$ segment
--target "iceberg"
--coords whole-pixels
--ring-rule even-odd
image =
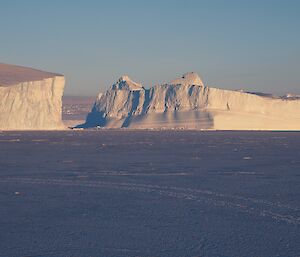
[[[185,129],[208,130],[300,130],[300,99],[296,97],[276,97],[271,95],[241,91],[227,90],[205,86],[200,77],[195,72],[185,74],[179,78],[167,83],[154,86],[148,89],[144,88],[141,84],[133,81],[127,76],[123,76],[104,93],[99,95],[91,111],[86,118],[86,122],[78,127],[89,128],[97,127],[112,128],[155,129]]]
[[[46,72],[30,68],[6,64],[0,64],[0,130],[44,130],[63,129],[64,127],[62,120],[62,97],[64,88],[65,80],[63,75],[54,73]]]

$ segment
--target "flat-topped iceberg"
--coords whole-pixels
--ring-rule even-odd
[[[65,80],[63,75],[41,71],[35,69],[5,64],[0,64],[0,130],[45,130],[60,129],[64,128],[62,121],[62,97],[64,88]]]

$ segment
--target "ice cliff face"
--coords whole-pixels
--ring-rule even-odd
[[[134,128],[174,128],[197,129],[242,130],[300,130],[300,99],[294,99],[268,97],[250,93],[213,88],[205,86],[199,76],[195,73],[186,73],[182,77],[165,84],[155,86],[149,89],[145,89],[142,85],[134,82],[127,76],[121,77],[107,92],[97,99],[92,110],[87,117],[86,122],[82,127],[94,127],[99,126],[111,128],[119,128],[123,127]]]
[[[0,64],[0,130],[43,130],[60,129],[64,127],[61,119],[62,103],[62,97],[65,83],[64,76],[56,74],[18,66],[4,64]]]

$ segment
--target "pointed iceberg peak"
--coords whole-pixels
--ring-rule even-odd
[[[117,90],[130,90],[132,91],[141,90],[145,88],[139,83],[135,82],[132,80],[131,80],[129,76],[125,75],[124,75],[120,77],[116,83],[112,85],[112,89]]]
[[[120,82],[124,81],[125,82],[132,82],[132,81],[128,75],[124,75],[120,77],[118,81]]]
[[[171,81],[169,84],[175,85],[179,84],[188,85],[197,85],[204,86],[202,80],[197,73],[193,72],[188,72],[190,73],[186,73],[181,77]]]

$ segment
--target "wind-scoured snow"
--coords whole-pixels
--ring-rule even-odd
[[[0,253],[0,257],[41,256],[45,257],[94,256],[117,257],[193,257],[198,256],[221,257],[273,257],[277,256],[292,257],[299,256],[300,250],[299,238],[300,232],[300,150],[300,133],[290,132],[218,132],[172,131],[94,130],[90,131],[6,132],[0,133]]]
[[[88,116],[85,123],[80,126],[86,128],[99,126],[111,128],[118,128],[125,127],[139,129],[159,128],[176,129],[201,129],[224,130],[300,130],[300,99],[296,98],[280,97],[268,97],[263,94],[251,93],[240,91],[227,90],[210,87],[205,86],[200,77],[194,72],[184,74],[183,76],[168,83],[154,86],[149,89],[145,89],[141,84],[133,82],[128,76],[122,77],[102,95],[96,101],[92,110]]]
[[[65,81],[64,76],[59,74],[46,72],[24,67],[4,64],[0,64],[0,130],[37,130],[60,129],[64,128],[62,121],[62,98]]]

